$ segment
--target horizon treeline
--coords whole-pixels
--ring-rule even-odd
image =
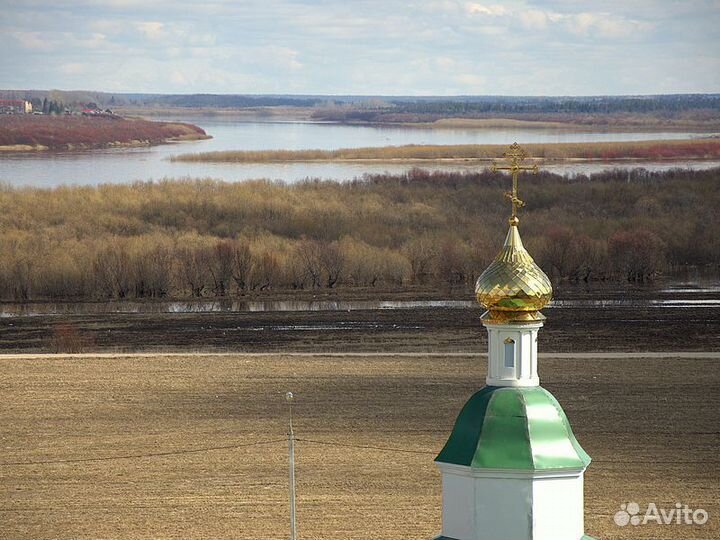
[[[118,105],[205,108],[300,107],[326,107],[330,105],[349,106],[353,112],[369,114],[371,109],[381,113],[422,114],[449,116],[472,116],[482,114],[607,114],[625,113],[666,115],[680,114],[690,111],[720,111],[720,94],[682,94],[567,96],[495,96],[491,95],[461,96],[398,96],[364,95],[220,94],[170,94],[116,93],[95,91],[19,90],[0,89],[0,98],[5,99],[51,100],[76,105],[92,102],[109,107]]]
[[[509,177],[487,171],[475,173],[433,172],[415,169],[401,175],[369,175],[345,183],[311,180],[294,184],[266,181],[230,183],[208,179],[190,179],[88,187],[24,188],[0,187],[0,299],[22,301],[41,299],[172,298],[237,295],[253,291],[347,287],[470,286],[499,250],[507,230]],[[520,215],[520,231],[526,247],[551,279],[579,281],[602,280],[645,281],[690,266],[718,269],[720,262],[720,170],[651,172],[636,168],[568,178],[546,172],[521,177],[520,198],[527,202]]]

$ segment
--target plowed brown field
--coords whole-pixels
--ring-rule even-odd
[[[432,462],[464,401],[484,383],[484,358],[467,356],[264,356],[88,357],[0,358],[0,441],[0,539],[279,539],[288,537],[286,415],[285,391],[295,391],[299,536],[305,539],[429,539],[440,530],[440,478]],[[720,373],[716,359],[681,358],[603,359],[585,356],[581,359],[541,359],[542,382],[563,404],[582,445],[595,460],[586,473],[586,531],[602,539],[707,539],[720,537],[720,466],[717,449],[720,442]],[[671,509],[677,501],[710,512],[706,526],[616,526],[611,517],[629,500]]]

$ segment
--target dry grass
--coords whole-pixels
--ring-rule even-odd
[[[513,118],[441,118],[441,119],[421,125],[434,128],[452,128],[450,129],[465,128],[500,129],[563,129],[570,130],[585,129],[582,125],[575,124],[571,122],[517,119]]]
[[[507,150],[507,145],[415,145],[337,149],[333,150],[270,150],[248,151],[222,151],[184,154],[172,157],[172,161],[211,162],[236,162],[240,163],[271,162],[352,161],[443,160],[489,160],[501,157]],[[720,139],[708,138],[704,139],[577,143],[529,144],[523,146],[531,157],[547,159],[594,159],[607,160],[632,159],[720,159]]]
[[[138,455],[284,439],[284,391],[296,392],[296,434],[301,438],[357,445],[400,448],[424,453],[390,453],[370,449],[298,443],[298,519],[301,538],[428,539],[440,529],[440,479],[431,460],[447,436],[459,409],[484,378],[483,359],[458,357],[258,357],[240,356],[0,359],[0,383],[4,400],[0,410],[2,517],[3,539],[147,538],[172,539],[212,538],[263,539],[288,537],[286,448],[284,443],[163,456],[84,462],[14,465],[7,463]],[[720,376],[714,360],[646,359],[545,360],[541,364],[543,383],[564,405],[581,443],[595,460],[586,474],[586,531],[603,540],[638,538],[666,539],[717,538],[720,531],[720,469],[716,458]],[[670,508],[677,501],[708,510],[711,521],[704,527],[669,526],[620,529],[613,524],[612,516],[628,499]],[[703,373],[698,381],[688,385],[685,373]]]
[[[205,132],[199,127],[189,124],[177,122],[154,122],[138,119],[129,119],[110,115],[90,117],[79,116],[19,115],[0,115],[0,150],[15,151],[85,148],[147,144],[155,144],[170,140],[191,140],[207,138]]]

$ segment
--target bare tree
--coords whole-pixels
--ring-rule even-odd
[[[449,238],[441,244],[439,255],[436,260],[437,262],[437,274],[440,279],[451,286],[464,283],[466,274],[466,261],[461,248],[456,240]]]
[[[320,251],[320,243],[316,241],[303,239],[296,245],[296,254],[301,263],[307,277],[310,279],[312,288],[319,288],[322,284],[322,265]]]
[[[11,266],[10,279],[13,286],[13,297],[17,300],[25,301],[31,299],[32,283],[33,281],[32,276],[34,269],[33,259],[27,254],[16,257]]]
[[[636,230],[634,231],[621,231],[614,234],[608,241],[609,256],[616,268],[629,281],[643,282],[651,279],[656,276],[661,269],[665,258],[664,254],[665,246],[661,239],[653,233],[645,230]]]
[[[176,256],[180,281],[189,288],[193,297],[201,297],[206,287],[205,270],[207,268],[208,248],[200,247],[191,248],[183,247],[178,250]]]
[[[432,266],[436,256],[435,246],[427,237],[413,238],[404,245],[402,251],[410,263],[413,281],[418,284],[422,284],[426,282],[430,275]]]
[[[95,258],[93,266],[94,272],[99,288],[103,291],[106,296],[121,298],[126,298],[132,289],[132,270],[130,258],[124,243],[116,240],[109,245],[98,252]]]
[[[320,244],[318,250],[320,267],[324,274],[325,282],[328,288],[333,288],[341,278],[345,263],[345,258],[337,242]]]
[[[364,242],[354,240],[350,238],[344,238],[341,247],[345,262],[346,272],[353,284],[357,286],[375,286],[377,282],[381,277],[383,272],[383,267],[384,253],[379,249],[369,245]]]
[[[208,269],[213,282],[213,292],[219,296],[226,296],[229,290],[230,281],[233,277],[233,271],[235,251],[231,242],[223,240],[216,243],[212,251],[207,258]]]
[[[231,272],[232,278],[240,291],[246,290],[248,286],[248,279],[253,263],[253,259],[251,251],[248,245],[243,242],[237,241],[232,244],[232,261]]]
[[[271,287],[277,280],[280,274],[280,266],[276,257],[270,253],[264,253],[255,260],[250,273],[250,288],[253,289],[265,290]]]
[[[167,247],[159,243],[155,243],[135,253],[132,259],[134,289],[136,297],[146,297],[159,298],[167,295],[171,286],[172,263],[172,254]]]
[[[286,283],[290,285],[294,289],[304,289],[307,281],[307,271],[297,251],[292,251],[285,261],[284,270]]]

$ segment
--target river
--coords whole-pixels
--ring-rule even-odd
[[[596,132],[549,129],[444,128],[438,129],[403,127],[350,126],[324,123],[248,121],[203,116],[160,118],[164,120],[186,121],[200,126],[213,136],[211,140],[177,143],[149,147],[39,153],[11,153],[0,156],[0,181],[15,186],[51,187],[61,185],[93,185],[103,183],[125,183],[141,180],[157,180],[165,178],[208,177],[232,181],[263,178],[293,182],[307,178],[348,180],[369,173],[402,173],[413,166],[405,164],[311,163],[271,164],[243,164],[171,162],[169,157],[183,153],[225,150],[320,149],[416,144],[486,144],[588,142],[692,138],[711,135],[706,133],[682,132]],[[566,174],[591,173],[614,167],[622,167],[623,163],[574,163],[546,166],[548,170]],[[643,162],[641,166],[654,171],[678,167],[708,168],[720,166],[720,161],[688,161],[684,162]],[[474,170],[478,165],[456,164],[422,165],[429,170]]]

